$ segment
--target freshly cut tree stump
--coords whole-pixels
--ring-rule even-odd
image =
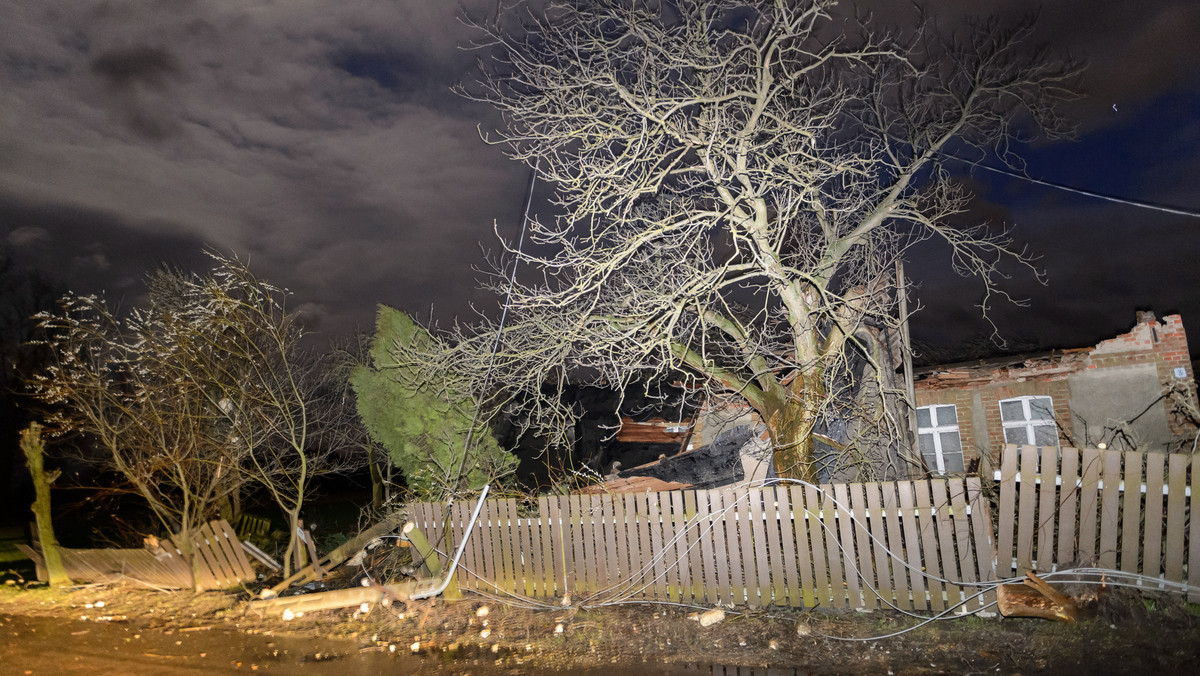
[[[997,600],[999,612],[1005,617],[1034,617],[1072,623],[1076,622],[1077,605],[1074,599],[1056,590],[1030,570],[1026,573],[1027,583],[1001,585],[997,590]]]

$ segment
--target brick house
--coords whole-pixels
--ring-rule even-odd
[[[1180,412],[1180,406],[1197,407],[1196,382],[1183,326],[1179,314],[1157,320],[1153,312],[1138,312],[1136,324],[1129,332],[1087,348],[1060,350],[1032,356],[1016,356],[919,369],[914,376],[920,450],[932,473],[961,473],[980,463],[984,472],[990,470],[1005,443],[1166,451],[1189,450],[1197,431],[1193,420]]]

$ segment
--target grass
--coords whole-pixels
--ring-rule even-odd
[[[28,561],[28,558],[18,550],[15,545],[25,543],[25,535],[24,530],[20,527],[2,527],[0,530],[0,567],[7,567],[17,562]]]

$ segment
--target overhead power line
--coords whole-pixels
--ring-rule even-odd
[[[1200,211],[1113,196],[1049,181],[1038,179],[1010,170],[997,168],[953,156],[949,157],[995,173],[1026,181],[1032,183],[1086,196],[1122,204],[1178,215],[1195,218],[1200,218]]]

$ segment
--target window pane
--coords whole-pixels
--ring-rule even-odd
[[[945,466],[945,471],[948,473],[965,473],[965,467],[963,453],[955,453],[953,454],[944,454],[943,459]]]
[[[1034,428],[1035,443],[1040,446],[1057,446],[1058,441],[1056,427],[1053,425],[1036,425]]]
[[[953,406],[938,406],[936,409],[936,413],[939,426],[948,426],[957,424],[956,408]]]
[[[1054,420],[1051,398],[1047,397],[1038,397],[1030,400],[1031,420]]]
[[[1004,428],[1004,434],[1006,443],[1017,444],[1028,444],[1027,428],[1022,426],[1023,427],[1016,427]]]
[[[917,409],[918,424],[918,428],[928,428],[932,426],[931,421],[930,407],[922,407]]]
[[[956,430],[951,432],[943,432],[940,434],[941,448],[941,452],[945,455],[952,453],[962,453],[959,434]]]
[[[919,434],[919,448],[923,455],[930,455],[935,453],[934,435],[926,433],[927,434]]]
[[[1000,402],[1002,416],[1002,420],[1006,422],[1019,421],[1026,420],[1021,400],[1008,400]]]

